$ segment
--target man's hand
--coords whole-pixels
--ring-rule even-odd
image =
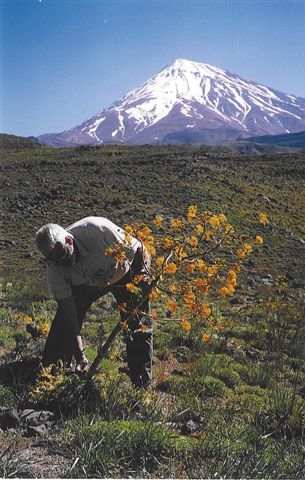
[[[89,368],[89,364],[88,360],[84,354],[82,354],[82,355],[78,361],[76,366],[75,371],[78,375],[83,375],[88,373],[90,366]]]

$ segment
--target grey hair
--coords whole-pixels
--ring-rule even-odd
[[[36,234],[36,244],[39,251],[46,257],[54,247],[56,243],[60,243],[65,245],[65,237],[70,234],[62,227],[56,224],[50,223],[45,225],[38,230]]]

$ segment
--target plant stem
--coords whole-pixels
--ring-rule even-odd
[[[102,359],[106,356],[109,349],[110,348],[119,332],[122,330],[121,321],[119,321],[112,331],[107,339],[103,345],[99,348],[98,353],[91,366],[88,376],[90,380],[96,372],[99,365]],[[145,302],[148,298],[150,293],[157,285],[160,279],[160,276],[158,276],[150,283],[148,289],[135,306],[134,311],[137,311]],[[133,311],[126,321],[128,324],[133,318],[135,314]]]

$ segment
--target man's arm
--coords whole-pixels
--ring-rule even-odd
[[[58,311],[65,325],[67,334],[71,341],[73,348],[73,352],[77,363],[76,368],[76,373],[86,373],[89,369],[89,364],[87,359],[84,353],[81,335],[80,334],[80,329],[77,318],[77,314],[73,298],[71,295],[70,297],[63,299],[57,299],[58,307]]]

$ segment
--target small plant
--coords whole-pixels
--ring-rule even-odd
[[[266,362],[258,362],[252,365],[251,364],[243,365],[238,368],[240,377],[247,383],[250,385],[263,387],[265,388],[269,386],[274,380],[274,374],[275,372],[273,366],[269,362],[265,361]]]
[[[230,388],[235,388],[242,383],[239,373],[229,368],[220,369],[214,373],[221,380]]]
[[[294,437],[304,437],[305,429],[305,402],[293,392],[284,387],[278,386],[277,388],[270,392],[266,407],[263,411],[258,413],[256,417],[257,425],[262,429],[264,433],[282,437],[283,439]]]
[[[75,375],[69,375],[62,362],[41,369],[34,385],[30,388],[25,401],[26,405],[42,408],[49,408],[66,417],[72,417],[82,412],[95,412],[99,414],[100,418],[107,420],[120,419],[124,419],[132,417],[138,404],[142,406],[143,414],[148,418],[157,414],[157,407],[156,402],[149,403],[146,398],[148,394],[144,391],[137,389],[130,384],[124,376],[119,374],[110,360],[104,359],[102,364],[103,372],[95,376],[94,379],[86,378],[80,378]]]
[[[72,422],[66,429],[65,435],[70,439],[70,443],[79,459],[73,475],[99,478],[104,477],[119,477],[123,475],[127,477],[133,477],[154,471],[158,465],[168,463],[175,450],[173,435],[167,428],[150,422],[130,421],[113,421],[111,422],[99,422],[80,427],[79,422]]]

